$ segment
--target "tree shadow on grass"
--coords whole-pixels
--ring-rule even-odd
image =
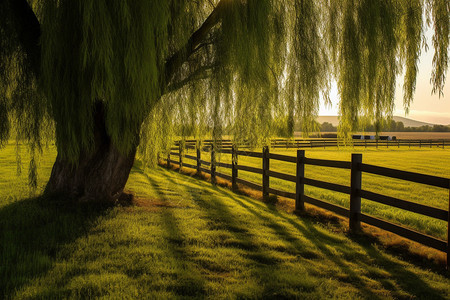
[[[177,278],[173,285],[168,287],[169,290],[182,297],[205,297],[206,293],[204,285],[204,280],[200,274],[192,266],[189,256],[186,251],[186,241],[178,221],[172,210],[178,207],[169,205],[160,213],[162,222],[161,226],[166,231],[167,239],[167,247],[168,251],[167,256],[171,259],[175,261],[176,265],[175,275]],[[152,189],[157,193],[160,200],[167,201],[167,198],[162,189],[161,184],[143,172],[139,172],[145,176]],[[186,207],[180,206],[178,209],[185,209]],[[169,176],[168,180],[172,180]]]
[[[284,226],[274,220],[276,216],[285,220],[292,225],[304,236],[310,241],[319,249],[321,256],[326,257],[339,267],[342,273],[348,275],[348,281],[366,296],[372,299],[376,299],[380,298],[374,291],[367,287],[363,280],[340,258],[330,251],[328,247],[332,247],[339,252],[343,250],[348,252],[351,251],[341,240],[329,235],[318,232],[310,222],[297,222],[285,217],[281,214],[274,213],[275,205],[267,204],[270,210],[268,215],[263,214],[259,209],[252,208],[245,200],[232,194],[227,195],[239,205],[264,223],[268,227],[274,231],[278,237],[286,243],[291,245],[294,249],[298,251],[297,254],[303,258],[315,260],[319,258],[315,251],[309,249]]]
[[[88,203],[73,203],[61,198],[53,197],[36,197],[22,200],[0,207],[0,298],[12,298],[15,292],[28,283],[51,269],[56,259],[64,255],[60,250],[67,244],[87,234],[97,218],[106,212],[108,207],[104,205]]]
[[[362,266],[368,271],[365,276],[376,279],[388,290],[394,291],[393,296],[403,298],[407,292],[411,294],[406,297],[414,297],[430,299],[446,299],[439,291],[434,289],[420,277],[406,268],[404,263],[397,262],[381,250],[375,247],[368,238],[360,235],[350,236],[349,238],[358,244],[364,251],[363,253],[352,253],[351,249],[348,245],[341,242],[335,243],[326,235],[320,232],[309,220],[303,223],[306,227],[300,226],[296,220],[287,217],[279,212],[277,207],[270,204],[266,206],[276,215],[285,220],[299,231],[310,240],[314,241],[315,245],[343,271],[350,276],[361,290],[369,293],[370,298],[373,298],[370,292],[361,279],[361,274],[356,274],[349,266],[347,262],[355,263]],[[331,252],[327,246],[332,245],[344,259],[342,259]],[[389,276],[382,275],[376,270],[380,268],[390,274]],[[392,285],[391,279],[395,279],[396,287]],[[399,287],[402,293],[397,294]]]
[[[172,177],[168,171],[161,170],[165,179],[161,182],[157,182],[150,176],[141,171],[140,174],[146,176],[146,179],[161,200],[174,201],[174,199],[167,199],[167,192],[173,196],[173,191],[168,191],[168,186],[177,187],[178,192],[183,191],[183,197],[191,199],[197,213],[196,217],[203,220],[206,227],[201,229],[209,233],[228,232],[226,236],[215,244],[211,245],[201,240],[194,240],[213,252],[215,247],[221,247],[234,249],[238,251],[245,250],[244,260],[248,262],[253,279],[266,277],[278,268],[279,258],[273,256],[267,251],[258,247],[256,238],[234,214],[224,201],[214,196],[219,191],[198,185],[200,181],[183,177],[185,181]],[[180,222],[173,213],[177,209],[169,203],[165,206],[173,209],[165,209],[162,213],[163,226],[170,237],[168,240],[171,256],[177,260],[181,270],[187,270],[192,280],[196,280],[189,288],[197,289],[197,293],[191,290],[181,296],[205,296],[204,282],[199,282],[199,278],[207,280],[204,274],[208,274],[208,279],[232,276],[232,271],[227,264],[223,264],[221,260],[210,259],[206,256],[185,252],[185,246],[189,247],[193,240],[186,240],[186,233],[182,230]],[[215,257],[217,256],[211,253]]]
[[[223,230],[231,234],[234,238],[223,241],[222,246],[247,250],[246,258],[257,264],[274,266],[279,262],[279,258],[275,257],[266,251],[263,251],[257,244],[257,238],[249,229],[245,227],[245,223],[220,197],[215,197],[214,193],[221,193],[221,190],[213,186],[202,193],[202,198],[194,193],[200,189],[205,190],[205,186],[198,186],[198,180],[194,179],[189,183],[197,185],[195,188],[186,188],[187,191],[191,190],[190,195],[195,203],[203,213],[203,218],[207,220],[207,229],[211,231],[219,230]],[[174,184],[179,184],[169,177],[166,178]]]
[[[285,213],[281,213],[276,206],[258,201],[250,198],[237,195],[225,189],[211,187],[211,192],[223,193],[236,204],[258,219],[265,226],[269,228],[282,240],[296,250],[298,254],[303,260],[325,258],[344,275],[340,280],[351,285],[367,298],[376,299],[387,297],[376,292],[376,288],[369,282],[374,280],[378,282],[396,298],[411,297],[434,299],[444,299],[442,292],[433,288],[419,276],[407,269],[406,265],[396,260],[375,247],[369,242],[364,240],[358,241],[359,250],[355,249],[355,245],[349,245],[345,238],[339,238],[318,229],[311,219],[299,219],[295,216],[289,216]],[[266,252],[262,252],[254,245],[252,236],[243,225],[238,214],[234,213],[219,197],[210,197],[210,203],[202,199],[194,199],[200,208],[204,211],[207,217],[212,219],[215,227],[220,227],[232,233],[237,244],[249,253],[248,257],[253,259],[259,266],[255,271],[262,270],[268,264],[276,265],[276,259]],[[306,247],[303,242],[294,235],[292,229],[306,238],[317,249],[312,251]],[[270,282],[266,282],[264,288],[264,295],[271,295],[275,287],[271,286]],[[194,184],[200,189],[205,189],[204,184],[196,183],[196,179],[189,179],[190,185]],[[363,274],[356,272],[351,265],[358,265]],[[165,173],[168,182],[173,180],[169,174]],[[319,258],[316,252],[320,253]]]
[[[258,284],[262,287],[259,295],[254,297],[285,299],[299,298],[298,290],[306,295],[314,290],[315,288],[311,281],[299,278],[288,288],[283,288],[283,285],[275,277],[279,274],[286,273],[283,259],[274,254],[274,250],[286,251],[285,247],[281,249],[273,249],[261,244],[261,237],[256,235],[250,228],[246,228],[246,223],[239,214],[229,207],[225,201],[219,197],[211,197],[208,199],[197,199],[197,203],[207,219],[212,220],[209,224],[209,230],[222,230],[228,232],[232,238],[227,238],[219,242],[219,246],[246,251],[242,255],[245,259],[249,273]],[[213,189],[218,193],[222,191]]]

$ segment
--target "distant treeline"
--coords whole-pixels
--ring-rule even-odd
[[[403,122],[399,121],[399,122],[392,120],[386,125],[382,126],[380,131],[385,132],[450,132],[450,127],[445,125],[434,125],[432,126],[426,125],[418,127],[405,127]],[[330,122],[325,122],[320,125],[320,132],[337,132],[337,127],[333,126]],[[376,132],[375,126],[372,124],[358,129],[359,131],[370,132]]]

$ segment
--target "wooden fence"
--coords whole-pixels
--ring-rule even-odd
[[[237,190],[238,183],[262,192],[265,200],[272,194],[295,200],[295,209],[303,212],[305,203],[311,204],[349,219],[349,227],[352,232],[360,232],[362,222],[398,235],[413,241],[446,253],[447,257],[447,269],[450,261],[450,249],[449,242],[450,228],[448,224],[447,241],[442,240],[390,222],[368,215],[361,211],[361,198],[408,211],[445,221],[449,224],[450,214],[450,200],[449,204],[449,211],[399,199],[362,189],[362,173],[368,173],[423,184],[450,190],[450,179],[399,170],[362,163],[362,154],[352,154],[352,162],[342,161],[326,160],[309,158],[305,156],[305,150],[297,150],[297,157],[271,153],[268,147],[264,147],[262,152],[238,150],[234,147],[221,149],[219,153],[232,154],[232,164],[216,162],[216,151],[212,148],[205,148],[201,150],[208,150],[210,155],[209,161],[202,159],[201,155],[202,151],[197,147],[195,156],[184,153],[184,149],[181,145],[173,149],[179,151],[169,153],[166,162],[168,168],[172,164],[197,170],[197,172],[210,174],[212,183],[216,183],[216,178],[219,177],[231,181],[233,190]],[[351,186],[346,186],[305,177],[305,165],[310,165],[351,170]],[[350,209],[305,195],[304,190],[305,185],[312,186],[349,195]],[[288,162],[296,165],[296,176],[270,170],[270,164],[272,160]],[[284,191],[276,189],[270,187],[270,177],[295,183],[295,191]],[[261,158],[263,168],[259,168],[238,164],[238,156]],[[262,175],[262,180],[261,184],[248,181],[238,177],[238,171],[250,172]],[[231,169],[231,176],[216,171],[217,167]],[[196,165],[185,163],[184,158],[196,161]],[[172,160],[173,156],[177,156],[179,160]]]
[[[385,140],[360,140],[356,139],[345,142],[342,140],[334,138],[313,138],[309,139],[271,139],[271,148],[275,149],[279,148],[290,149],[321,148],[350,146],[355,147],[373,148],[386,147],[395,147],[400,148],[400,147],[439,148],[443,148],[450,146],[450,140],[446,139],[425,139],[427,140],[411,139]],[[231,149],[233,146],[233,141],[224,139],[225,140],[216,141],[215,146],[221,149]],[[186,140],[181,143],[177,141],[176,145],[183,144],[186,149],[196,149],[198,142],[197,140]],[[211,147],[213,144],[213,140],[204,140],[202,145]],[[243,142],[239,147],[241,150],[249,147],[248,143]]]

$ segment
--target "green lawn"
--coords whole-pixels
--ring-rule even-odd
[[[364,149],[360,148],[352,149],[310,149],[306,149],[306,156],[312,158],[347,161],[351,161],[351,153],[363,153],[363,163],[450,178],[450,149],[423,149],[415,148],[411,150],[405,147],[401,148],[379,149]],[[436,188],[416,183],[363,173],[362,182],[362,188],[368,190],[397,198],[447,210],[449,206],[449,189]],[[402,224],[419,231],[446,240],[447,236],[447,222],[409,212],[363,199],[362,204],[362,212],[371,215],[399,224]],[[313,179],[350,186],[350,170],[346,170],[313,166],[306,165],[305,170],[305,176]],[[348,195],[309,186],[305,186],[305,194],[323,200],[349,208],[349,199]],[[271,160],[270,169],[279,172],[295,175],[295,164]],[[269,185],[273,188],[290,192],[295,192],[295,184],[271,177]],[[239,164],[247,165],[261,168],[262,163],[260,158],[239,157]],[[257,183],[261,185],[262,180],[261,175],[243,171],[239,171],[239,177]],[[275,152],[286,155],[296,156],[296,150],[280,150]],[[219,161],[231,163],[231,155],[223,154],[219,156]],[[218,168],[218,171],[227,174],[231,174],[231,169]],[[208,153],[203,153],[204,157],[209,157]],[[193,161],[186,160],[187,164]]]
[[[68,205],[61,199],[27,198],[26,172],[16,178],[13,146],[0,150],[0,240],[0,298],[129,298],[308,298],[321,299],[325,298],[366,299],[397,298],[449,299],[450,295],[448,276],[407,263],[385,252],[362,237],[351,239],[342,233],[333,233],[331,225],[325,225],[306,217],[301,218],[279,210],[274,206],[212,186],[207,182],[160,168],[145,173],[138,162],[133,169],[126,189],[136,194],[136,205],[125,207],[98,208],[91,205]],[[41,160],[40,187],[46,182],[54,156],[53,152]]]

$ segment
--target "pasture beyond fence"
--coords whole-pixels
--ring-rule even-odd
[[[264,147],[262,152],[238,150],[234,147],[220,149],[220,153],[232,155],[232,164],[216,162],[216,151],[214,147],[196,148],[196,156],[185,154],[181,143],[178,147],[171,149],[179,151],[169,153],[166,160],[167,168],[172,164],[197,170],[199,174],[203,172],[211,175],[211,182],[215,184],[218,177],[231,181],[233,190],[238,191],[237,183],[262,192],[264,200],[271,194],[295,200],[295,211],[304,211],[306,203],[332,212],[349,219],[349,227],[351,232],[361,232],[361,222],[393,233],[405,238],[443,252],[447,254],[447,269],[450,261],[450,247],[449,243],[450,229],[449,225],[450,213],[450,200],[448,211],[441,209],[399,199],[362,189],[362,173],[368,173],[427,185],[450,190],[450,179],[417,173],[404,171],[362,163],[362,154],[352,154],[352,162],[344,161],[326,160],[309,158],[305,156],[305,150],[297,150],[297,157],[271,153],[268,147]],[[447,241],[368,215],[361,211],[361,198],[380,203],[389,206],[401,209],[447,222]],[[351,170],[350,186],[346,186],[317,180],[305,177],[305,165],[310,165]],[[312,186],[349,195],[350,209],[305,195],[304,185]],[[288,162],[296,165],[296,176],[270,170],[270,160]],[[270,181],[271,177],[295,183],[295,191],[282,191],[270,187]],[[238,164],[238,156],[258,158],[262,159],[262,168],[259,168]],[[261,184],[245,180],[238,177],[238,170],[263,175]],[[231,169],[231,176],[216,171],[217,167]],[[207,150],[210,155],[210,161],[203,160],[201,156],[202,150]],[[196,161],[196,165],[185,163],[184,158]],[[171,156],[176,156],[179,160],[173,160]]]
[[[450,146],[450,139],[399,139],[395,140],[367,139],[362,140],[356,139],[345,141],[341,139],[333,138],[310,138],[308,139],[271,139],[270,143],[272,149],[296,149],[342,147],[350,146],[354,147],[375,148],[385,147],[390,148],[396,147],[398,148],[402,147],[437,148],[441,148],[443,149]],[[216,141],[215,146],[219,149],[231,149],[234,144],[232,140],[223,139],[223,140]],[[185,149],[196,149],[197,145],[197,140],[185,140],[183,143]],[[213,143],[212,139],[203,141],[203,145],[211,147]],[[240,150],[241,149],[249,148],[249,143],[244,142],[239,145]],[[180,145],[178,141],[176,145]]]

